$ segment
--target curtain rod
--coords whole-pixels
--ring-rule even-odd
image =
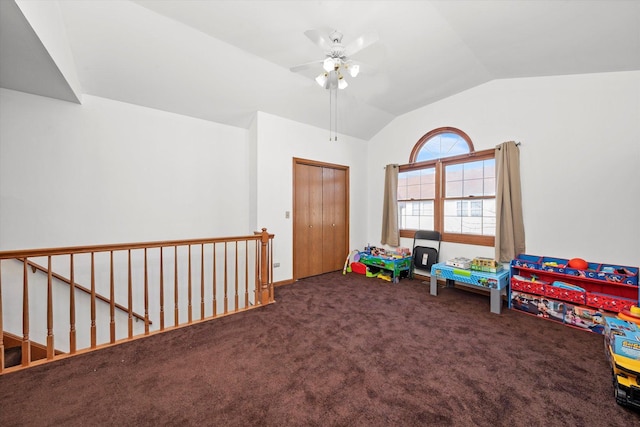
[[[515,142],[516,147],[517,146],[520,146],[521,144],[521,142]],[[501,150],[501,147],[497,146],[499,147],[495,147],[499,150]]]

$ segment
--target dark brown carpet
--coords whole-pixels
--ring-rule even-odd
[[[0,377],[0,426],[55,425],[73,426],[100,425],[321,426],[640,426],[640,413],[616,405],[602,337],[505,309],[500,316],[489,312],[489,297],[453,288],[441,289],[438,297],[429,296],[428,285],[407,278],[397,285],[352,274],[330,273],[276,289],[277,304],[258,309]]]

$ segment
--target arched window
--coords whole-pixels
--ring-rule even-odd
[[[493,246],[496,226],[495,203],[495,150],[475,151],[472,141],[467,134],[457,128],[443,127],[431,131],[423,136],[415,145],[410,155],[410,163],[400,166],[398,181],[398,210],[402,237],[413,237],[415,230],[436,230],[441,232],[444,241]]]
[[[467,134],[458,129],[449,127],[443,127],[431,131],[423,136],[416,144],[410,156],[409,163],[415,163],[450,157],[474,152],[473,144]]]

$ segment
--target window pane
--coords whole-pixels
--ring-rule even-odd
[[[480,179],[473,179],[464,181],[464,187],[462,196],[468,197],[471,196],[479,196],[483,195],[483,188],[484,180]]]
[[[470,152],[469,151],[469,146],[465,140],[458,134],[450,132],[446,132],[435,135],[426,141],[422,146],[417,156],[416,161],[418,162],[440,158],[453,156]]]
[[[398,180],[398,200],[414,200],[435,199],[435,168],[432,167],[424,169],[399,173]]]
[[[462,217],[462,234],[477,234],[482,235],[482,218],[474,217]]]
[[[407,188],[406,186],[398,185],[397,194],[398,201],[399,200],[403,200],[408,198],[407,192]]]
[[[463,182],[461,181],[452,181],[454,182],[447,181],[446,184],[445,193],[447,197],[459,197],[463,196]]]
[[[483,235],[491,235],[495,236],[496,230],[496,203],[495,199],[489,199],[483,201]]]
[[[407,199],[420,199],[421,191],[420,192],[421,189],[419,185],[411,185],[407,187]]]
[[[495,196],[495,188],[496,184],[495,182],[495,178],[485,178],[484,181],[484,195],[489,196]]]
[[[464,179],[474,179],[483,178],[483,162],[472,162],[464,164]]]
[[[485,160],[484,163],[484,169],[485,167],[484,176],[487,177],[495,177],[495,159],[491,159],[489,160]]]
[[[398,202],[398,215],[401,229],[411,229],[434,230],[434,205],[433,201],[417,201],[413,202]]]
[[[445,198],[461,197],[482,196],[491,196],[495,195],[495,159],[488,159],[490,160],[476,161],[453,165],[445,166]]]
[[[461,232],[461,218],[459,217],[451,217],[445,216],[444,221],[444,232],[447,233],[455,233],[460,234]]]
[[[471,234],[478,235],[495,235],[495,225],[496,221],[495,214],[495,199],[471,200],[459,199],[457,200],[446,200],[444,204],[444,231],[451,233]]]

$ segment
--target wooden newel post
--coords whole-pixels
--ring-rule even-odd
[[[266,305],[270,303],[269,299],[270,295],[269,288],[271,285],[268,280],[269,275],[268,254],[268,249],[269,235],[266,228],[262,228],[261,239],[261,249],[260,254],[261,258],[260,267],[260,276],[261,298],[261,304]]]

